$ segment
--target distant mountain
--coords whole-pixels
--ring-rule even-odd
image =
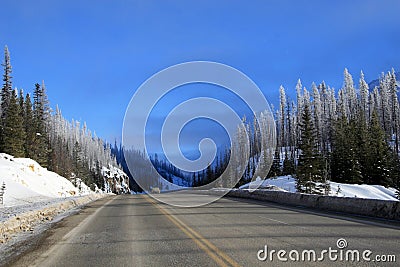
[[[376,79],[374,80],[369,83],[368,84],[370,91],[372,91],[375,87],[379,87],[379,79]],[[397,86],[399,90],[400,88],[400,74],[399,72],[395,72],[397,82]]]

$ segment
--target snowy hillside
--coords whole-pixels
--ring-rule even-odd
[[[392,200],[396,201],[396,190],[392,188],[385,188],[384,186],[376,185],[368,185],[364,184],[360,185],[356,184],[347,184],[332,182],[330,182],[330,196],[347,197],[353,197],[371,199]],[[263,189],[280,190],[291,192],[296,192],[296,180],[292,176],[288,175],[289,176],[281,176],[276,178],[263,180],[258,180],[254,182],[246,184],[239,188],[242,189],[254,188],[260,185],[259,189]]]
[[[5,183],[6,187],[4,195],[4,206],[11,206],[25,204],[55,198],[84,195],[94,193],[82,182],[80,185],[80,189],[74,186],[70,181],[63,177],[42,167],[34,160],[26,158],[14,158],[14,157],[4,153],[0,153],[0,184]]]

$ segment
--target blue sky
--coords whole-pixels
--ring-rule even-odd
[[[0,20],[0,46],[9,45],[13,67],[14,85],[30,93],[36,82],[45,81],[52,106],[59,105],[66,118],[84,120],[97,135],[111,141],[121,138],[123,116],[130,99],[137,88],[153,74],[171,65],[194,60],[216,61],[233,66],[246,74],[256,82],[270,102],[277,103],[279,85],[284,85],[292,97],[297,79],[301,78],[304,86],[310,87],[312,80],[318,83],[324,80],[336,89],[342,85],[343,68],[347,67],[357,81],[359,72],[363,70],[368,80],[376,79],[382,71],[388,71],[393,67],[400,71],[400,1],[192,1],[58,1],[2,0]]]

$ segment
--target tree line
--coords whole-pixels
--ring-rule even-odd
[[[370,89],[362,71],[356,88],[351,74],[345,68],[343,87],[335,94],[335,89],[328,86],[323,82],[317,86],[314,82],[311,86],[311,92],[304,87],[299,80],[296,86],[296,102],[289,100],[283,87],[280,88],[280,105],[276,113],[278,137],[277,151],[271,171],[273,175],[292,174],[297,178],[298,191],[310,193],[322,193],[329,188],[329,181],[348,183],[361,183],[381,185],[400,189],[399,135],[400,131],[399,123],[400,113],[395,70],[381,75],[378,86]]]
[[[205,170],[192,175],[195,186],[206,184],[218,177],[228,165],[229,159],[236,150],[234,164],[227,170],[220,186],[229,186],[235,181],[234,177],[242,177],[235,186],[239,186],[250,181],[260,173],[257,169],[258,164],[263,167],[272,165],[267,177],[274,177],[282,175],[291,175],[296,178],[298,192],[324,194],[329,192],[329,181],[350,183],[382,185],[400,190],[400,160],[399,156],[400,114],[396,76],[394,70],[380,76],[379,85],[370,89],[362,71],[356,87],[352,75],[345,68],[343,86],[338,91],[322,82],[318,85],[312,82],[311,91],[302,86],[300,78],[295,88],[296,99],[291,101],[287,95],[284,86],[279,87],[280,98],[279,107],[273,110],[277,135],[273,136],[271,129],[260,131],[260,127],[271,125],[268,113],[248,120],[243,117],[244,127],[238,127],[233,146],[225,150],[222,156]],[[276,147],[275,152],[263,149],[262,142],[271,142],[271,138],[276,138]],[[245,162],[245,158],[250,159],[245,166],[240,166],[240,162]],[[245,153],[247,145],[249,150]]]
[[[99,138],[87,128],[86,124],[75,121],[69,122],[62,115],[61,110],[57,107],[55,113],[51,110],[44,82],[35,84],[33,92],[33,102],[30,93],[24,94],[23,89],[13,89],[11,60],[9,50],[5,45],[3,68],[3,85],[1,89],[0,122],[0,153],[6,153],[14,156],[31,158],[36,161],[42,166],[69,179],[79,187],[78,178],[93,189],[104,187],[104,178],[101,171],[102,166],[117,165],[115,158],[111,153],[111,146]]]

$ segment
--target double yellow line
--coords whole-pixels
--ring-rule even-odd
[[[231,266],[236,267],[241,266],[226,254],[220,250],[213,244],[206,239],[179,219],[173,215],[156,203],[153,199],[146,195],[145,194],[145,199],[152,204],[159,210],[174,224],[191,239],[208,255],[221,267],[227,267]]]

